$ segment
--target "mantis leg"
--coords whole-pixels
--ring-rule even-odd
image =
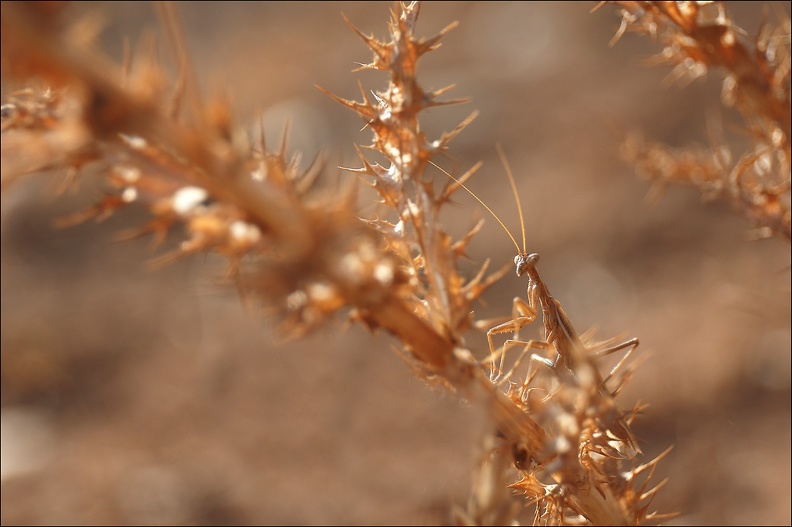
[[[638,338],[632,338],[632,339],[604,349],[598,352],[597,357],[599,357],[616,352],[622,349],[629,348],[627,352],[624,355],[612,369],[604,380],[605,383],[610,380],[614,375],[624,364],[639,344]],[[620,391],[624,384],[621,384],[610,393],[614,396]]]
[[[519,297],[515,297],[513,302],[512,319],[506,322],[497,325],[487,331],[487,337],[491,355],[489,360],[490,364],[490,379],[494,380],[500,377],[503,371],[506,347],[505,343],[500,353],[496,351],[493,339],[493,335],[504,333],[514,333],[516,338],[518,330],[534,321],[537,315],[537,310],[527,302]],[[495,363],[499,354],[500,356],[499,364],[496,376]],[[516,339],[511,342],[519,342]]]
[[[552,345],[545,341],[535,340],[523,341],[510,339],[505,342],[503,346],[503,355],[505,355],[506,350],[513,347],[518,346],[523,348],[519,356],[508,372],[504,374],[502,372],[502,360],[501,363],[501,369],[498,375],[493,380],[493,382],[498,380],[502,375],[503,379],[501,383],[511,378],[511,377],[520,365],[522,361],[531,349],[540,349],[544,350],[552,348]],[[531,359],[546,363],[547,359],[535,354],[531,354]]]

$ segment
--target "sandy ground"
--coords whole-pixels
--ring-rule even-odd
[[[246,313],[232,288],[218,282],[223,264],[210,256],[147,272],[147,240],[115,245],[109,241],[118,230],[142,220],[134,209],[99,225],[92,223],[61,231],[52,228],[53,219],[91,203],[98,193],[88,180],[76,194],[55,198],[52,176],[33,176],[2,195],[2,524],[435,524],[447,522],[451,504],[465,501],[485,427],[479,411],[417,380],[391,349],[393,338],[337,323],[297,343],[275,344],[272,321]],[[469,105],[433,110],[424,117],[429,137],[450,129],[475,108],[482,114],[453,144],[446,167],[460,172],[482,159],[486,166],[470,185],[515,231],[519,219],[494,147],[500,141],[514,166],[526,215],[529,249],[543,254],[540,269],[578,329],[599,325],[601,337],[627,332],[640,338],[644,362],[622,397],[625,408],[640,400],[651,405],[635,427],[648,458],[675,444],[657,475],[671,478],[654,503],[661,510],[683,512],[672,524],[790,524],[790,247],[783,240],[746,241],[750,224],[720,204],[705,205],[693,189],[672,189],[655,205],[645,203],[648,186],[617,158],[619,143],[633,128],[673,145],[704,144],[708,118],[735,119],[720,106],[717,74],[684,88],[663,86],[668,67],[647,67],[643,61],[659,49],[647,40],[629,35],[613,48],[607,46],[619,23],[612,6],[590,15],[588,3],[426,3],[418,30],[428,37],[455,19],[461,23],[421,65],[426,88],[457,84],[453,95],[473,98]],[[391,3],[201,3],[181,6],[196,69],[206,90],[232,93],[239,122],[252,126],[257,107],[264,110],[268,136],[277,141],[286,119],[291,119],[291,145],[309,158],[323,148],[348,165],[354,164],[353,144],[369,143],[358,118],[319,92],[314,83],[347,98],[359,98],[357,78],[369,89],[382,88],[385,76],[372,72],[350,73],[356,62],[369,62],[371,54],[343,22],[341,11],[364,31],[384,37]],[[154,9],[142,3],[102,4],[108,20],[101,45],[118,57],[124,35],[134,42],[157,25]],[[470,248],[470,276],[486,257],[500,265],[511,262],[515,248],[491,219]],[[525,294],[525,282],[510,274],[489,291],[480,316],[508,315],[513,297]],[[447,214],[457,236],[487,213],[463,195]],[[758,27],[760,8],[739,3],[732,8],[736,18],[750,33]],[[471,333],[468,345],[486,351],[483,334]]]

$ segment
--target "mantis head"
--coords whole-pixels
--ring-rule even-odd
[[[516,257],[515,255],[514,261],[516,268],[516,272],[517,276],[521,276],[526,273],[527,273],[529,269],[534,267],[539,258],[539,253],[534,253],[528,254],[525,252],[520,252]]]

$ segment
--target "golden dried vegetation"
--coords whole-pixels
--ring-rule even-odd
[[[105,195],[94,204],[60,219],[61,227],[108,218],[132,206],[146,208],[147,219],[117,235],[121,240],[149,236],[156,247],[175,236],[181,241],[151,261],[155,268],[192,254],[220,254],[227,262],[227,276],[248,308],[278,320],[280,335],[296,341],[327,325],[347,322],[396,337],[399,355],[415,375],[485,413],[483,449],[468,502],[452,507],[446,520],[470,526],[530,521],[536,524],[634,525],[672,517],[673,511],[656,512],[652,499],[666,481],[652,476],[669,450],[664,443],[654,457],[643,456],[634,426],[644,404],[623,405],[618,395],[635,372],[637,339],[594,339],[594,331],[579,332],[537,271],[537,256],[519,247],[518,275],[527,275],[527,291],[520,290],[513,304],[497,305],[503,315],[496,324],[475,315],[478,301],[511,267],[490,273],[488,259],[469,275],[462,262],[482,225],[481,221],[459,237],[444,225],[443,213],[450,202],[471,202],[464,192],[482,165],[447,173],[457,137],[475,122],[475,111],[448,130],[430,137],[424,124],[427,110],[469,101],[446,97],[452,86],[426,90],[418,70],[422,57],[435,51],[455,23],[426,39],[416,29],[421,3],[397,4],[392,8],[387,37],[379,40],[349,23],[374,56],[358,70],[373,70],[387,77],[383,87],[372,89],[360,82],[360,100],[322,90],[358,116],[371,143],[357,148],[358,161],[343,168],[372,188],[380,203],[376,209],[360,205],[361,189],[347,183],[338,189],[317,188],[316,182],[326,173],[326,155],[303,167],[301,155],[290,153],[285,140],[273,149],[263,129],[246,135],[235,121],[226,98],[207,99],[201,94],[174,6],[160,6],[160,18],[177,61],[173,81],[147,41],[117,65],[93,46],[101,25],[90,14],[74,19],[62,3],[8,3],[2,5],[2,52],[4,83],[11,87],[3,106],[2,186],[5,197],[27,175],[41,172],[66,174],[66,186],[75,183],[88,168],[101,174]],[[790,85],[789,22],[763,24],[755,39],[736,26],[721,3],[616,2],[624,20],[615,40],[630,31],[649,35],[665,48],[659,61],[674,63],[673,82],[725,69],[722,102],[739,110],[750,145],[744,154],[735,154],[714,136],[710,147],[679,150],[634,135],[623,145],[624,156],[659,189],[672,182],[696,185],[705,197],[724,199],[757,225],[760,235],[790,239]],[[475,329],[489,330],[489,350],[473,343]],[[536,328],[536,339],[519,335]]]

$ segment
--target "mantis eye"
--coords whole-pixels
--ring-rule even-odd
[[[516,267],[516,272],[517,276],[522,276],[526,271],[527,264],[526,255],[521,253],[515,256],[514,262]]]

